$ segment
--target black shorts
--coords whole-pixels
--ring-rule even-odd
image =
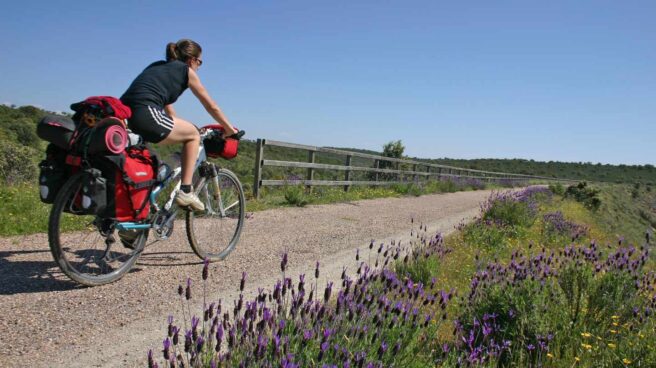
[[[128,125],[131,131],[142,136],[146,142],[157,143],[165,139],[170,133],[174,125],[174,120],[162,109],[158,107],[144,106],[139,106],[132,109],[132,116],[128,121]]]

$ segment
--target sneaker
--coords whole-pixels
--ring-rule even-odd
[[[176,203],[181,207],[189,207],[196,211],[202,211],[206,208],[204,205],[195,193],[191,192],[189,193],[185,193],[179,190],[176,196]]]

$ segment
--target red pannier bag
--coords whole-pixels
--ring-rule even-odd
[[[224,129],[221,125],[215,124],[217,125],[209,125],[202,128],[203,129],[209,129],[218,130],[217,134],[203,140],[203,145],[205,148],[207,156],[212,158],[216,158],[220,157],[226,159],[230,159],[235,158],[238,152],[239,140],[230,137],[223,139],[222,137]]]
[[[122,222],[129,221],[142,221],[148,217],[150,210],[149,196],[156,182],[156,171],[158,164],[156,156],[151,154],[145,146],[129,146],[125,151],[118,155],[104,156],[93,161],[92,165],[101,170],[103,176],[106,180],[106,188],[107,204],[104,211],[100,215],[105,218],[112,218]]]

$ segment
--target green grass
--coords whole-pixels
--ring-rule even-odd
[[[0,186],[0,211],[3,215],[0,224],[0,236],[6,236],[23,235],[35,233],[43,233],[47,232],[51,206],[43,203],[40,200],[38,186],[23,184],[12,186]],[[75,216],[64,216],[62,228],[65,230],[72,230],[81,229],[82,225],[77,220]]]
[[[477,271],[484,270],[489,262],[508,264],[512,254],[536,255],[545,249],[548,254],[553,250],[556,254],[572,242],[568,236],[558,237],[546,236],[543,214],[561,211],[566,220],[587,226],[588,230],[575,244],[586,245],[594,240],[603,248],[602,253],[607,254],[618,249],[617,232],[627,230],[636,232],[636,247],[644,243],[642,236],[646,222],[639,210],[652,201],[648,191],[639,193],[638,198],[645,197],[638,201],[628,202],[627,198],[635,197],[632,187],[612,185],[601,189],[602,207],[596,211],[586,208],[581,202],[556,196],[550,201],[541,201],[536,221],[519,225],[520,231],[509,234],[489,226],[481,226],[476,230],[470,230],[471,225],[463,226],[461,230],[446,238],[446,246],[453,251],[439,261],[432,259],[403,271],[423,279],[435,277],[440,288],[457,290],[460,302],[449,305],[447,323],[442,324],[437,334],[435,346],[454,343],[453,322],[457,317],[466,323],[487,313],[501,313],[513,305],[514,313],[522,317],[503,328],[505,338],[513,337],[514,344],[520,344],[502,360],[489,362],[480,366],[527,366],[535,363],[535,358],[519,345],[531,343],[536,335],[555,334],[556,338],[551,345],[550,358],[541,357],[543,364],[550,367],[571,366],[595,367],[600,366],[624,366],[636,361],[648,365],[656,362],[653,343],[656,338],[653,319],[640,323],[632,314],[632,307],[645,305],[654,293],[646,295],[636,290],[633,277],[624,273],[609,272],[597,274],[589,267],[575,267],[563,270],[559,277],[544,284],[530,279],[514,288],[501,285],[483,289],[477,302],[472,305],[467,303],[472,277]],[[439,366],[449,367],[457,365],[453,354],[441,358]],[[653,255],[640,272],[647,274],[656,269]],[[485,242],[485,237],[499,238],[493,242]],[[581,317],[577,319],[572,313],[579,309]],[[472,238],[468,231],[477,233],[478,238]],[[625,217],[622,210],[628,210]]]

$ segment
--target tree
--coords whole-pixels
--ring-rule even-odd
[[[404,150],[405,148],[400,139],[396,141],[391,141],[387,143],[383,146],[383,156],[387,157],[398,158],[402,158],[403,156]]]

